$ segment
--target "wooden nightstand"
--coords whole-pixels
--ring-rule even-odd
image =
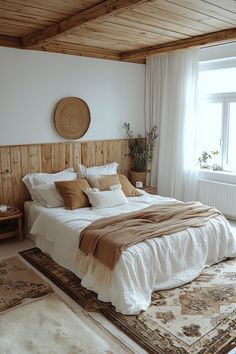
[[[4,215],[0,214],[0,240],[12,237],[18,235],[19,239],[19,240],[23,240],[23,213],[18,210],[15,210],[17,211],[13,213],[8,215]]]
[[[157,193],[157,188],[150,186],[144,186],[142,189],[146,192],[150,194],[152,194],[156,195]]]

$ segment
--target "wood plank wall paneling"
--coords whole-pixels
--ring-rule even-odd
[[[6,147],[2,148],[0,153],[1,159],[1,166],[3,171],[5,171],[5,172],[2,176],[2,183],[3,195],[3,199],[6,204],[10,204],[12,201],[13,200],[12,185],[11,183],[12,181],[10,177],[11,167],[10,153],[10,149],[9,147]]]
[[[62,143],[40,144],[9,146],[0,146],[0,204],[13,204],[22,210],[25,201],[31,199],[27,189],[22,181],[22,177],[29,173],[41,172],[54,173],[72,166],[76,171],[78,163],[82,163],[87,166],[101,165],[115,161],[119,162],[119,172],[128,176],[128,171],[131,166],[131,160],[129,156],[128,139],[120,139],[118,140],[90,141],[86,142],[74,142]]]

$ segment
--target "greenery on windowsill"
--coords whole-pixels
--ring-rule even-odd
[[[204,150],[201,155],[198,159],[199,164],[201,169],[207,169],[207,170],[211,169],[216,170],[221,170],[217,168],[220,167],[219,165],[215,164],[216,168],[217,169],[212,168],[214,167],[214,163],[213,166],[209,165],[209,160],[210,160],[215,156],[219,154],[219,151],[215,150],[208,152],[205,150]]]

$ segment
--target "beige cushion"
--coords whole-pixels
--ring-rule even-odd
[[[88,176],[88,180],[91,186],[95,188],[97,188],[101,191],[109,190],[112,185],[115,185],[120,184],[122,188],[122,190],[126,197],[142,196],[141,195],[143,194],[137,190],[131,183],[126,176],[125,176],[121,174],[116,174],[114,175],[98,175],[100,176],[94,175],[90,175]]]
[[[58,190],[62,196],[64,200],[64,204],[66,209],[71,209],[69,210],[80,208],[87,207],[91,206],[90,205],[87,195],[83,192],[87,189],[91,187],[86,179],[79,179],[77,180],[67,181],[63,181],[55,182],[55,184]]]
[[[92,174],[94,175],[88,175],[87,178],[89,182],[89,183],[93,188],[97,188],[98,189],[101,191],[105,191],[110,189],[110,186],[120,184],[119,176],[117,174],[109,175],[96,175]]]
[[[123,191],[127,198],[128,197],[132,197],[144,195],[136,189],[131,183],[125,175],[119,174],[118,174],[121,186]]]

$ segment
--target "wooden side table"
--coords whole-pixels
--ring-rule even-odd
[[[8,215],[4,215],[0,214],[0,240],[12,237],[18,235],[19,239],[19,240],[23,240],[23,214],[21,211],[17,210],[13,213]]]
[[[150,194],[152,194],[156,195],[157,193],[157,188],[150,186],[144,186],[142,189],[146,192]]]

